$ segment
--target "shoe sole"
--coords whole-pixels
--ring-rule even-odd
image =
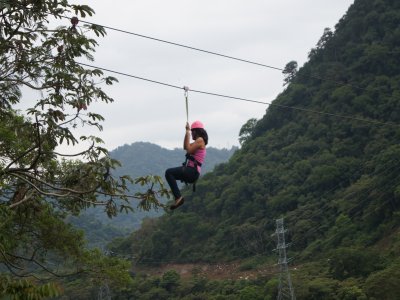
[[[171,205],[170,208],[172,210],[173,210],[184,204],[184,198],[183,198],[175,204]]]

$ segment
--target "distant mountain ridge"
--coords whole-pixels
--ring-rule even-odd
[[[182,149],[176,148],[172,150],[167,149],[155,144],[147,142],[136,142],[129,145],[126,144],[115,149],[110,152],[111,157],[120,161],[123,165],[117,170],[117,174],[128,174],[133,177],[137,177],[149,174],[158,175],[164,177],[165,168],[180,166],[185,159],[185,151]],[[227,161],[237,149],[235,146],[230,149],[217,149],[212,147],[208,147],[206,160],[202,170],[203,174],[212,171],[217,164]]]

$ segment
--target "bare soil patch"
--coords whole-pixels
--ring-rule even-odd
[[[276,267],[267,266],[265,267],[261,266],[256,269],[242,271],[240,268],[240,262],[233,262],[231,263],[222,263],[212,264],[202,263],[190,264],[192,263],[184,264],[167,264],[155,267],[140,267],[135,269],[140,273],[156,276],[162,276],[166,272],[170,270],[174,270],[179,273],[182,279],[187,279],[192,277],[194,273],[196,273],[209,279],[216,280],[230,279],[237,280],[243,279],[244,280],[251,280],[263,276],[270,276],[277,273]]]

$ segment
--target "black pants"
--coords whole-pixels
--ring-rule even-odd
[[[167,169],[165,173],[165,177],[171,189],[174,196],[175,196],[175,200],[181,197],[181,193],[179,189],[176,181],[179,180],[189,183],[193,183],[194,182],[198,179],[199,175],[198,171],[194,168],[193,167],[189,167],[181,166],[182,167],[171,168]]]

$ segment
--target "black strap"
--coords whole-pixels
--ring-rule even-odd
[[[186,167],[188,160],[195,162],[194,163],[197,171],[197,166],[200,166],[201,168],[202,164],[202,163],[198,161],[193,157],[195,156],[193,156],[188,153],[185,156],[186,159],[185,160],[184,164]]]
[[[202,166],[202,163],[196,160],[193,156],[188,153],[186,153],[185,157],[185,161],[182,165],[185,167],[187,167],[188,160],[193,161],[194,163],[194,168],[197,173],[198,171],[197,166]],[[196,190],[196,185],[197,179],[192,183],[193,191],[194,193]],[[185,184],[185,185],[189,185],[188,184],[187,182],[182,180]]]

